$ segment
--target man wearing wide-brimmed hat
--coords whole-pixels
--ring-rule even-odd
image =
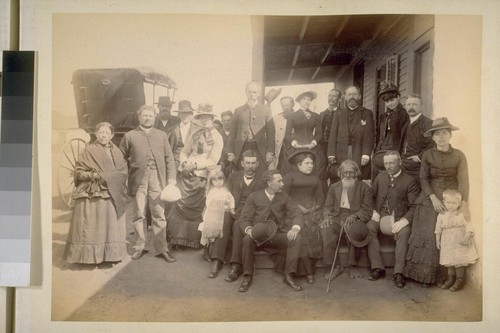
[[[329,187],[323,210],[323,220],[320,224],[320,228],[323,241],[323,263],[330,266],[333,264],[335,251],[342,229],[347,230],[351,224],[357,221],[361,222],[364,226],[369,220],[372,214],[372,210],[373,193],[370,187],[358,179],[361,172],[357,164],[351,160],[345,160],[340,166],[338,170],[338,176],[342,179]],[[356,268],[357,263],[354,256],[354,249],[350,249],[349,258],[350,278],[362,277],[360,273]],[[371,242],[371,238],[362,237],[363,241],[353,243],[354,246],[361,247]],[[333,272],[332,277],[338,276],[343,270],[343,266],[337,265]],[[358,223],[355,229],[362,233],[363,231]]]
[[[375,163],[375,158],[383,160],[383,152],[390,150],[401,152],[402,130],[408,119],[408,114],[402,105],[399,101],[400,93],[397,86],[389,81],[382,81],[380,84],[380,90],[378,96],[385,102],[385,113],[382,109],[379,116],[378,126],[376,132],[376,141],[372,163]],[[374,179],[379,172],[375,167],[372,171],[372,179]],[[380,151],[382,153],[375,154]]]
[[[372,188],[374,196],[374,210],[371,220],[367,222],[367,226],[373,234],[373,241],[368,244],[368,255],[372,270],[368,280],[377,280],[385,275],[385,270],[380,253],[380,247],[378,237],[379,230],[394,237],[396,242],[395,253],[395,261],[393,277],[394,284],[401,289],[405,286],[405,281],[403,275],[406,256],[415,206],[415,201],[420,193],[420,187],[414,178],[404,172],[401,168],[401,159],[398,151],[387,151],[384,155],[383,159],[386,171],[379,173],[372,184]],[[387,216],[391,216],[393,224],[386,228],[382,225],[386,221],[380,220]]]
[[[246,85],[247,102],[243,105],[235,109],[228,141],[228,161],[234,161],[236,166],[240,169],[240,163],[241,153],[247,150],[253,150],[257,152],[259,156],[259,167],[266,170],[268,165],[274,159],[275,149],[275,128],[270,108],[262,104],[260,100],[261,94],[261,84],[255,81],[252,81]]]
[[[335,113],[330,134],[328,146],[328,160],[330,164],[338,161],[339,164],[348,159],[355,161],[360,166],[362,179],[370,179],[371,169],[370,160],[374,145],[375,133],[373,115],[372,111],[363,107],[361,99],[361,90],[355,86],[349,86],[345,91],[345,98],[347,105],[346,109],[342,109]]]
[[[170,96],[159,96],[157,104],[159,111],[154,127],[163,131],[168,134],[173,127],[180,122],[179,117],[173,116],[171,114],[172,105],[176,103],[171,100]]]
[[[301,286],[297,285],[294,279],[294,275],[297,271],[297,266],[301,248],[301,237],[299,233],[304,223],[302,215],[297,207],[283,190],[284,186],[282,176],[278,170],[267,170],[263,177],[267,184],[267,188],[251,193],[247,200],[237,223],[244,234],[242,249],[242,257],[244,278],[239,288],[239,292],[246,292],[252,283],[254,270],[255,252],[256,247],[267,248],[286,249],[286,261],[284,273],[284,282],[295,291],[303,290]],[[277,227],[260,226],[260,222],[271,220]]]
[[[280,100],[280,104],[282,111],[274,116],[273,120],[275,127],[275,157],[269,166],[270,169],[279,169],[284,175],[289,171],[291,167],[288,161],[286,154],[287,149],[284,143],[285,134],[287,125],[288,118],[294,113],[294,105],[295,103],[293,97],[289,96],[283,96]]]

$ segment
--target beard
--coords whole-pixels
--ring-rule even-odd
[[[343,178],[342,181],[342,187],[346,189],[347,190],[352,190],[356,182],[356,179],[354,178]]]
[[[354,98],[350,98],[352,99],[349,99],[347,103],[349,107],[354,108],[356,108],[359,104],[358,100]]]

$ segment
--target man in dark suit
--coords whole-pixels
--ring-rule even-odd
[[[282,177],[278,170],[270,170],[265,172],[263,178],[268,183],[265,189],[250,194],[241,213],[238,223],[242,231],[245,235],[243,239],[242,253],[244,278],[239,288],[239,292],[246,292],[251,285],[254,271],[255,251],[257,247],[265,248],[286,249],[286,261],[284,273],[284,282],[294,290],[299,292],[303,288],[297,285],[294,280],[293,274],[297,273],[297,267],[301,246],[301,238],[299,232],[304,223],[302,214],[295,205],[289,199],[288,195],[283,192],[284,185]],[[273,233],[268,234],[266,239],[261,238],[254,232],[258,225],[263,222],[270,220],[276,227]]]
[[[430,136],[425,138],[424,134],[432,125],[432,120],[426,117],[422,113],[422,103],[420,95],[416,94],[409,94],[405,103],[405,107],[409,117],[409,121],[405,125],[402,130],[402,145],[400,150],[402,159],[402,167],[404,171],[415,178],[420,185],[419,175],[421,163],[421,159],[423,152],[435,146]]]
[[[344,161],[348,159],[352,160],[360,166],[362,179],[370,179],[371,167],[369,162],[374,145],[374,124],[372,111],[361,106],[361,92],[359,88],[354,86],[349,86],[345,91],[345,98],[347,105],[347,109],[342,109],[334,114],[333,121],[328,144],[328,159],[330,164],[336,162],[340,164]]]
[[[158,103],[157,105],[159,110],[158,116],[155,121],[154,128],[164,131],[167,134],[172,130],[174,126],[180,123],[180,118],[176,116],[172,116],[171,113],[172,106],[174,103],[169,96],[159,96]]]
[[[328,146],[329,138],[332,126],[333,120],[334,115],[339,108],[339,103],[342,95],[341,91],[335,89],[331,89],[328,94],[328,108],[321,112],[320,115],[321,128],[322,132],[322,137],[319,143],[320,151],[323,155],[325,160],[327,160]],[[325,183],[329,175],[327,171],[328,167],[327,165],[324,171],[320,173],[320,177]],[[330,186],[339,179],[334,176],[330,177]],[[327,188],[324,190],[326,194],[326,192]]]
[[[258,82],[252,81],[246,87],[247,103],[235,109],[231,125],[231,131],[228,140],[228,162],[234,161],[239,168],[240,163],[241,153],[247,150],[253,150],[257,152],[259,160],[259,168],[263,170],[267,170],[267,166],[274,159],[275,145],[275,129],[271,111],[268,107],[260,103],[261,87]]]
[[[215,278],[222,267],[225,257],[228,241],[232,233],[231,270],[225,280],[231,282],[237,279],[242,273],[241,249],[242,245],[243,234],[235,221],[238,219],[248,197],[253,192],[264,188],[265,184],[262,180],[261,175],[256,173],[258,166],[257,154],[253,151],[249,150],[244,152],[242,156],[242,164],[243,170],[234,172],[230,174],[226,182],[226,186],[233,196],[235,203],[235,214],[225,213],[223,224],[223,232],[222,237],[215,239],[212,245],[212,253],[211,257],[212,263],[208,278]]]
[[[176,169],[172,151],[165,133],[153,127],[155,112],[151,106],[144,105],[138,111],[140,126],[126,133],[120,142],[120,149],[128,162],[129,168],[128,188],[130,196],[134,196],[134,227],[136,234],[135,252],[131,259],[139,259],[145,250],[146,242],[144,227],[145,211],[146,203],[148,203],[152,216],[152,224],[154,239],[150,247],[155,255],[162,255],[167,262],[172,262],[176,260],[168,253],[166,238],[166,222],[164,214],[164,204],[160,199],[160,195],[164,187],[168,184],[176,184]]]
[[[228,110],[221,113],[220,118],[221,116],[222,129],[219,131],[223,139],[224,146],[219,163],[224,174],[227,179],[234,168],[233,162],[228,162],[228,155],[227,151],[228,147],[228,139],[231,132],[231,124],[233,116],[233,111]]]
[[[375,179],[372,185],[374,208],[372,219],[368,221],[367,226],[372,233],[373,239],[368,245],[368,254],[372,269],[369,280],[377,280],[385,275],[385,271],[380,253],[380,248],[378,238],[378,232],[381,228],[380,223],[380,218],[389,215],[394,214],[394,222],[391,231],[396,241],[394,274],[393,277],[395,285],[400,288],[405,287],[405,281],[403,275],[405,260],[411,228],[411,224],[415,208],[415,201],[420,193],[420,187],[414,178],[402,171],[401,166],[402,162],[398,151],[389,151],[385,153],[383,158],[386,171],[381,172]]]
[[[353,160],[345,160],[340,166],[338,170],[338,176],[342,179],[330,186],[324,206],[323,211],[323,220],[320,225],[323,242],[323,264],[330,266],[333,264],[334,255],[337,244],[339,240],[339,235],[342,227],[347,228],[353,223],[358,220],[364,223],[368,222],[372,213],[372,199],[373,193],[370,187],[358,179],[360,172],[358,165]],[[361,275],[354,266],[358,265],[354,256],[353,248],[349,254],[349,273],[351,278],[361,277]],[[343,270],[342,265],[337,265],[334,269],[332,276],[333,278],[339,275]]]
[[[376,132],[376,145],[373,153],[380,152],[380,153],[373,156],[372,164],[376,163],[383,164],[383,153],[386,151],[391,150],[400,152],[402,139],[402,130],[409,118],[407,112],[399,101],[400,94],[397,86],[388,81],[381,81],[380,88],[379,97],[384,101],[386,109],[380,113],[379,120]],[[374,167],[372,170],[372,179],[374,179],[381,170]]]

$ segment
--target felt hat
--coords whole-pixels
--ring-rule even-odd
[[[317,159],[316,158],[316,154],[314,151],[307,149],[298,149],[294,151],[288,158],[289,163],[294,164],[294,158],[299,155],[307,153],[308,154],[312,154],[313,156],[313,160]]]
[[[372,166],[373,166],[375,170],[380,172],[385,170],[384,161],[384,156],[387,151],[388,150],[381,150],[373,154],[372,159]]]
[[[181,195],[180,191],[175,185],[169,184],[162,191],[160,197],[161,200],[168,202],[174,202],[180,199]]]
[[[282,88],[275,89],[273,88],[268,91],[264,98],[266,102],[270,104],[278,97],[282,90]]]
[[[452,125],[451,124],[446,117],[441,117],[443,118],[438,118],[434,119],[430,128],[424,133],[424,137],[428,137],[432,136],[433,132],[437,130],[446,129],[450,130],[451,131],[459,130],[459,128]]]
[[[359,247],[363,247],[367,245],[371,240],[372,236],[366,224],[361,221],[356,219],[352,224],[345,228],[346,234],[349,240],[354,246]]]
[[[158,101],[158,105],[170,106],[174,104],[176,102],[171,101],[171,100],[170,96],[159,96]]]
[[[265,220],[254,225],[251,231],[251,236],[256,242],[258,247],[262,245],[267,241],[274,237],[274,234],[275,236],[277,230],[277,226],[275,222],[271,220]]]
[[[173,111],[173,112],[184,113],[193,113],[194,111],[194,110],[191,105],[191,102],[188,100],[180,100],[178,104],[178,110]]]
[[[387,93],[395,93],[398,95],[400,95],[400,93],[397,86],[392,83],[392,82],[385,80],[380,83],[380,89],[378,96],[380,97]]]
[[[304,96],[308,95],[312,98],[310,99],[313,100],[317,98],[317,93],[311,90],[306,90],[299,93],[299,94],[295,99],[296,102],[300,102],[300,101]]]
[[[327,172],[330,179],[338,179],[339,177],[338,173],[339,165],[339,164],[336,160],[334,164],[329,165]]]
[[[204,104],[199,104],[199,108],[195,111],[194,118],[196,119],[203,115],[210,115],[214,118],[216,116],[213,111],[213,105],[208,103],[202,103]]]
[[[393,212],[391,215],[388,215],[381,218],[379,222],[380,229],[383,234],[388,235],[394,235],[392,232],[393,225],[395,221],[394,214]]]

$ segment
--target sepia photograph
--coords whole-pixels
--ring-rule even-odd
[[[280,15],[53,13],[51,22],[52,32],[52,130],[52,185],[52,243],[51,320],[73,322],[222,322],[341,321],[480,322],[483,318],[483,211],[480,107],[471,113],[470,105],[481,105],[481,16],[426,14]],[[451,91],[446,81],[464,80],[463,91]]]

